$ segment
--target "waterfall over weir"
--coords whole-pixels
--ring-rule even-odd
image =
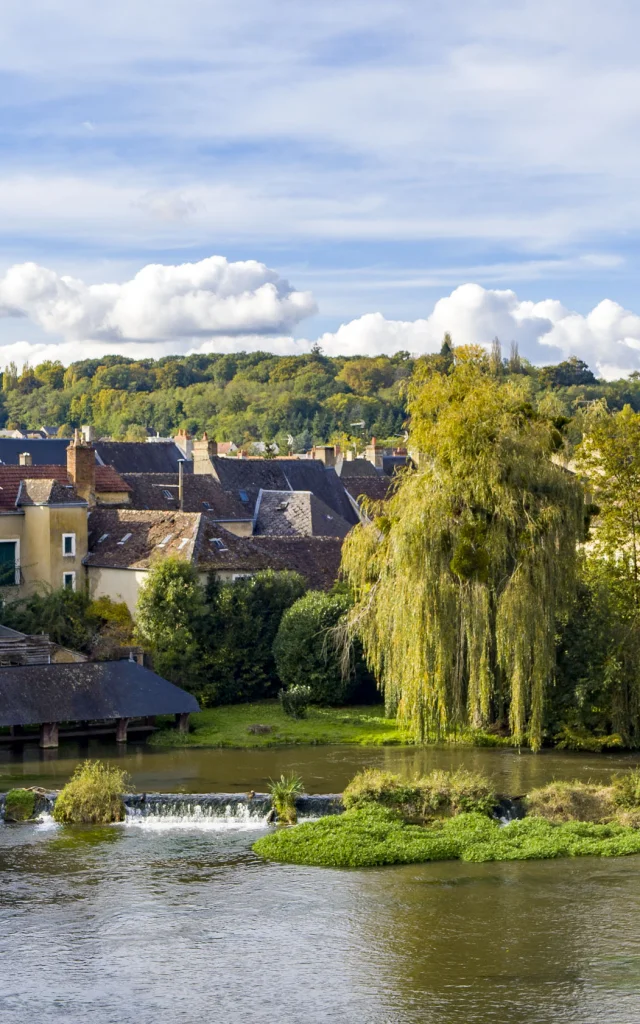
[[[212,829],[228,827],[249,828],[260,828],[268,824],[272,808],[271,796],[265,793],[241,794],[232,793],[188,794],[164,793],[127,794],[124,798],[127,815],[126,824],[160,828],[183,827],[203,827]],[[303,795],[296,800],[299,821],[314,819],[330,814],[342,813],[343,808],[341,795]]]

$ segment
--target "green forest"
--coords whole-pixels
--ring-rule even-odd
[[[218,440],[244,444],[254,441],[276,442],[281,450],[304,451],[314,443],[364,439],[371,435],[397,444],[406,423],[408,385],[417,372],[427,367],[446,371],[452,359],[451,339],[445,339],[441,353],[413,359],[407,351],[388,357],[326,357],[318,347],[301,356],[275,356],[266,352],[177,356],[139,360],[114,355],[78,361],[65,368],[61,363],[49,361],[18,371],[13,363],[3,369],[0,399],[0,427],[36,430],[44,425],[58,428],[61,437],[85,423],[93,423],[99,435],[128,440],[143,439],[149,432],[170,437],[182,427],[194,435],[206,431]],[[535,367],[519,356],[515,347],[504,357],[497,341],[490,355],[495,372],[505,379],[515,376],[527,387],[531,402],[538,412],[570,427],[565,432],[570,444],[581,437],[581,415],[595,401],[604,401],[611,410],[620,410],[626,404],[640,411],[640,376],[614,382],[599,381],[582,361],[573,358],[555,366]]]

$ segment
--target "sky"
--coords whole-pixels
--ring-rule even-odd
[[[640,369],[640,300],[636,286],[640,264],[640,5],[626,0],[324,0],[315,4],[259,0],[113,0],[101,6],[75,0],[8,0],[0,27],[0,363],[80,358],[114,352],[137,356],[258,349],[302,353],[317,341],[329,355],[435,351],[447,329],[457,344],[501,339],[538,364],[575,354],[608,379]]]

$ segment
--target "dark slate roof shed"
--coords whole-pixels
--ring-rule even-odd
[[[0,464],[17,466],[19,462],[19,455],[26,452],[31,454],[33,465],[37,466],[44,465],[55,465],[66,466],[67,455],[66,451],[70,443],[69,439],[36,439],[26,438],[22,439],[6,438],[0,438]]]
[[[178,461],[184,460],[184,454],[173,441],[128,442],[96,441],[94,446],[99,463],[112,466],[120,473],[178,473]],[[185,462],[184,467],[185,472],[190,472],[192,468],[191,462]]]
[[[270,491],[262,490],[259,495],[255,515],[255,535],[280,536],[332,536],[344,538],[351,528],[351,524],[310,491]]]
[[[0,668],[0,726],[131,718],[153,715],[199,712],[198,703],[194,697],[150,670],[128,660],[118,661],[38,665]]]

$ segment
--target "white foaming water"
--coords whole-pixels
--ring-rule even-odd
[[[39,816],[38,822],[34,826],[37,831],[46,831],[55,830],[61,827],[55,821],[49,812],[42,812]]]
[[[137,810],[128,809],[125,820],[122,824],[154,831],[163,831],[177,829],[195,829],[199,831],[248,830],[264,829],[267,825],[266,816],[251,814],[245,805],[227,805],[222,814],[205,814],[199,804],[190,805],[186,813],[175,813],[169,810],[165,813],[144,814]]]

